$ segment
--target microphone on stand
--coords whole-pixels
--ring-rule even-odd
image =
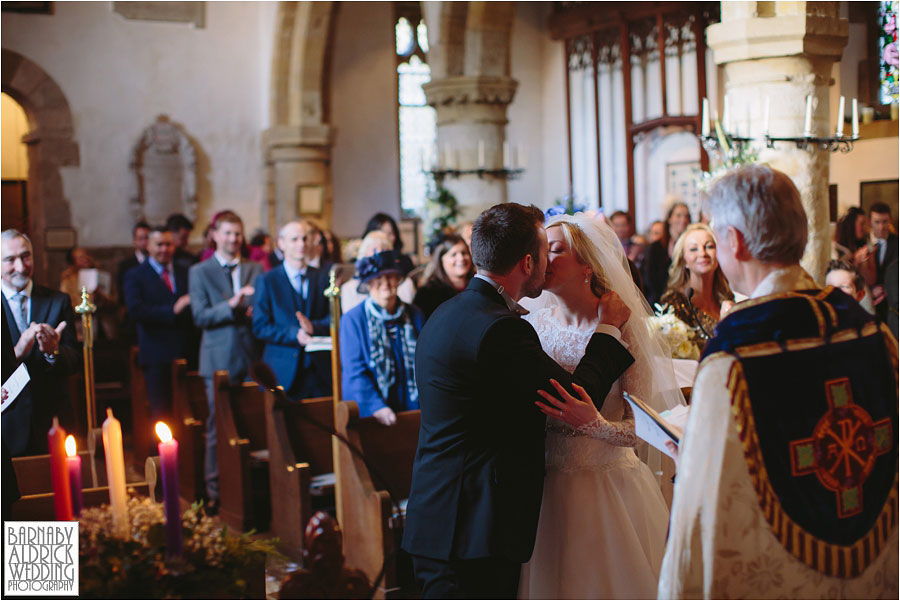
[[[687,300],[687,304],[691,314],[696,323],[707,339],[711,339],[712,337],[705,329],[695,310],[695,308],[692,302],[692,298],[695,292],[693,288],[689,287],[685,289],[685,296]]]

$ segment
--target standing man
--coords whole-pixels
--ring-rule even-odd
[[[431,316],[418,337],[415,368],[421,411],[421,426],[403,537],[403,548],[412,555],[416,579],[423,587],[423,598],[487,598],[516,599],[521,566],[533,553],[543,489],[545,416],[535,407],[538,389],[548,388],[551,377],[571,390],[573,381],[582,385],[593,399],[605,399],[613,383],[634,360],[617,339],[630,312],[615,293],[607,293],[600,301],[602,320],[572,376],[544,353],[534,328],[521,317],[520,297],[538,297],[544,283],[549,251],[541,210],[508,202],[482,212],[472,228],[472,255],[478,271],[465,290],[439,307]]]
[[[184,214],[177,213],[169,216],[166,221],[166,227],[172,232],[174,244],[173,260],[178,263],[182,263],[187,268],[197,262],[197,257],[191,253],[188,249],[189,236],[193,229],[194,225]]]
[[[898,452],[897,344],[888,331],[846,294],[831,287],[821,290],[799,263],[807,243],[807,219],[796,187],[787,175],[763,165],[751,165],[725,174],[709,191],[708,205],[718,243],[716,256],[733,289],[752,299],[736,305],[716,327],[716,336],[708,342],[694,385],[690,415],[681,441],[669,536],[659,582],[658,598],[898,598],[897,462]]]
[[[884,203],[879,202],[872,205],[869,213],[872,244],[876,262],[876,278],[875,283],[872,287],[872,294],[877,316],[882,322],[886,322],[890,304],[886,301],[885,282],[887,267],[898,258],[898,235],[891,231],[892,214],[889,207]]]
[[[173,261],[174,245],[172,232],[163,226],[156,226],[150,229],[148,248],[149,257],[144,263],[128,272],[125,278],[125,297],[127,309],[132,320],[136,322],[138,331],[139,362],[144,372],[152,419],[171,414],[172,378],[171,363],[176,359],[184,356],[186,339],[193,327],[191,319],[186,267]]]
[[[249,367],[254,357],[254,345],[250,316],[252,308],[253,284],[263,272],[262,266],[256,262],[240,260],[243,241],[243,223],[239,216],[229,210],[220,214],[212,233],[217,248],[212,257],[189,268],[189,288],[194,324],[203,331],[199,357],[199,372],[206,382],[208,409],[206,433],[205,475],[207,496],[213,510],[218,506],[218,470],[216,446],[214,373],[218,370],[227,370],[232,383],[242,382],[247,376]]]
[[[124,299],[124,283],[125,275],[130,269],[143,263],[147,257],[147,252],[148,238],[150,227],[146,222],[140,221],[133,228],[133,243],[134,254],[122,260],[118,265],[116,284],[118,293],[120,298]]]
[[[313,336],[324,336],[329,334],[330,321],[328,304],[324,292],[328,286],[329,272],[309,266],[307,261],[319,239],[319,229],[307,219],[287,223],[279,232],[278,245],[284,255],[283,264],[271,270],[258,279],[256,284],[252,320],[254,336],[264,343],[263,360],[270,366],[289,397],[297,399],[331,395],[332,390],[330,353],[325,352],[307,353],[304,348]]]
[[[3,327],[13,343],[16,361],[25,363],[30,376],[30,383],[17,400],[2,415],[3,441],[13,456],[47,453],[47,432],[54,416],[59,416],[61,423],[68,428],[74,427],[74,417],[67,392],[67,379],[81,367],[81,350],[76,338],[74,313],[68,295],[33,283],[33,250],[29,238],[21,232],[11,229],[2,232],[2,285]]]

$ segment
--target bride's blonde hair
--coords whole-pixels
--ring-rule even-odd
[[[574,254],[578,262],[591,268],[590,287],[593,294],[599,298],[611,288],[605,272],[601,265],[600,258],[597,254],[596,248],[582,229],[576,224],[565,221],[559,221],[549,225],[546,229],[560,228],[570,249]]]

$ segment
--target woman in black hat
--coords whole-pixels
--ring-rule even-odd
[[[395,412],[415,409],[419,407],[414,368],[416,340],[426,318],[418,308],[404,303],[398,298],[397,289],[408,271],[398,252],[391,250],[360,259],[357,263],[356,277],[360,280],[359,291],[369,294],[366,299],[341,318],[340,341],[343,397],[358,403],[361,416],[373,416],[385,425],[393,425],[396,421]]]

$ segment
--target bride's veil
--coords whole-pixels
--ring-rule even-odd
[[[659,332],[651,329],[648,320],[653,314],[643,295],[632,280],[629,264],[621,244],[610,226],[598,218],[591,218],[582,213],[574,215],[561,215],[550,217],[544,225],[548,228],[556,223],[567,222],[579,228],[595,247],[610,288],[618,294],[631,311],[631,316],[621,330],[623,340],[636,362],[622,375],[623,389],[642,400],[659,412],[686,403],[676,380],[669,347]],[[554,307],[560,304],[558,296],[545,290],[537,299],[523,299],[522,305],[531,311]]]

